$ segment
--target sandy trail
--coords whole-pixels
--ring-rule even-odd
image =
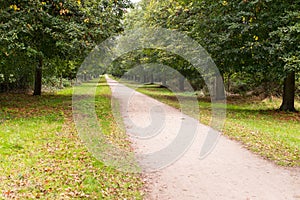
[[[221,136],[213,152],[203,160],[199,159],[200,150],[206,135],[209,128],[197,122],[197,132],[196,137],[189,149],[174,163],[155,172],[145,172],[148,179],[147,194],[146,199],[157,199],[161,200],[170,199],[186,200],[191,199],[263,199],[267,200],[284,199],[300,199],[300,169],[288,169],[276,166],[243,148],[239,143],[230,140],[223,136]],[[194,120],[184,115],[179,111],[138,92],[134,92],[128,88],[107,77],[107,81],[111,88],[113,97],[119,101],[121,113],[123,117],[126,128],[137,154],[144,154],[158,151],[164,148],[171,143],[179,129],[182,120]],[[145,127],[151,123],[150,111],[153,107],[158,109],[152,109],[152,115],[158,117],[164,115],[162,119],[164,122],[159,134],[150,138],[142,139],[131,136],[144,129],[137,128],[133,123],[141,127]],[[152,127],[154,132],[158,132],[157,127]]]

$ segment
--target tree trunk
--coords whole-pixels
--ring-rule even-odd
[[[9,78],[9,74],[4,74],[4,92],[6,92],[10,90]]]
[[[224,80],[222,76],[218,76],[217,79],[216,91],[217,97],[216,95],[216,100],[224,100],[225,98],[224,82],[222,81]]]
[[[179,80],[179,89],[180,91],[184,91],[184,83],[185,79],[184,76],[180,75]]]
[[[35,78],[34,91],[33,95],[41,95],[42,83],[42,70],[43,62],[43,58],[40,57],[38,60],[38,64],[36,68],[35,74]]]
[[[150,84],[154,84],[154,77],[152,72],[150,75]]]
[[[211,94],[213,99],[218,101],[219,100],[223,100],[221,101],[225,100],[226,97],[224,87],[223,77],[221,76],[215,76],[212,85],[213,87],[211,93],[213,94]]]
[[[231,82],[230,83],[231,73],[228,73],[227,78],[227,90],[229,94],[230,90],[230,86]]]
[[[162,85],[165,86],[167,85],[166,78],[166,72],[163,72],[162,77]]]
[[[290,111],[295,112],[296,110],[294,106],[295,92],[295,71],[291,71],[293,72],[289,72],[284,80],[283,95],[283,100],[281,105],[280,110],[285,111]]]
[[[61,90],[63,87],[63,78],[62,73],[60,77],[60,81],[59,86]]]

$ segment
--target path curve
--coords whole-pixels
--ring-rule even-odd
[[[200,149],[209,127],[198,123],[198,127],[196,139],[188,150],[181,158],[171,165],[156,172],[152,173],[146,173],[147,181],[147,194],[145,199],[154,200],[161,200],[218,199],[237,199],[242,200],[263,199],[267,200],[286,199],[300,199],[300,168],[290,169],[277,166],[248,151],[238,143],[221,136],[214,150],[209,156],[202,160],[199,159]],[[177,110],[156,100],[137,92],[131,97],[129,105],[124,99],[124,93],[121,92],[120,87],[126,88],[126,90],[131,90],[106,76],[109,85],[112,91],[112,96],[118,100],[120,105],[120,111],[125,123],[127,134],[132,132],[132,125],[128,124],[127,118],[129,118],[136,123],[147,125],[151,122],[149,112],[153,106],[159,106],[163,108],[167,118],[164,125],[162,134],[147,140],[141,140],[130,136],[135,151],[140,154],[147,153],[165,146],[173,139],[181,120],[188,117],[184,115]]]

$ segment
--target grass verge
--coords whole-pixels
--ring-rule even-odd
[[[222,133],[230,138],[241,142],[245,147],[267,159],[275,162],[276,164],[284,166],[300,166],[300,158],[299,154],[300,140],[300,113],[293,113],[276,111],[280,104],[280,99],[266,100],[260,100],[252,98],[247,98],[236,97],[227,99],[227,115],[225,125]],[[176,108],[181,108],[174,94],[166,88],[162,88],[157,85],[146,85],[136,89],[138,91]],[[209,125],[211,117],[211,105],[209,99],[199,98],[200,120],[203,124]],[[300,103],[296,101],[296,109],[300,110]],[[183,97],[188,95],[183,93]]]
[[[0,94],[0,184],[0,197],[7,199],[31,199],[35,198],[48,199],[142,199],[142,183],[140,175],[122,172],[116,170],[95,159],[87,150],[78,137],[72,118],[72,89],[68,88],[60,91],[53,95],[36,96],[17,94]],[[96,108],[99,120],[105,133],[110,135],[113,142],[128,146],[128,142],[123,131],[119,129],[116,123],[113,119],[110,106],[110,88],[105,84],[105,79],[101,79],[100,85],[97,89]]]

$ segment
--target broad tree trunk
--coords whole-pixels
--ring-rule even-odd
[[[42,83],[42,72],[43,62],[43,58],[40,57],[38,60],[38,64],[36,68],[35,74],[35,78],[34,91],[33,95],[41,95]]]
[[[226,96],[225,94],[223,78],[222,76],[218,76],[214,77],[214,79],[212,83],[212,88],[213,86],[211,93],[213,94],[211,94],[213,99],[216,100],[223,100],[221,101],[225,100]]]
[[[283,95],[283,100],[281,105],[280,110],[285,111],[292,111],[292,112],[296,111],[295,106],[294,108],[295,90],[295,72],[293,71],[291,72],[289,72],[284,80]]]
[[[217,79],[216,92],[217,96],[216,100],[224,100],[225,96],[225,92],[224,88],[225,90],[224,85],[223,78],[222,76],[218,76]]]

